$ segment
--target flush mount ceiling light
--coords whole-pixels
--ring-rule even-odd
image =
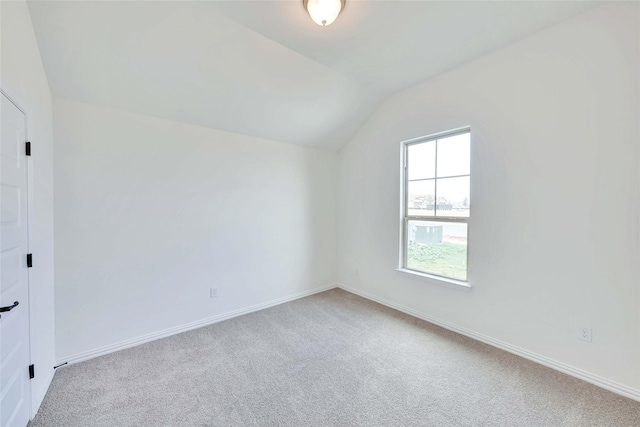
[[[303,0],[303,5],[312,18],[318,25],[325,26],[332,24],[345,6],[345,0]]]

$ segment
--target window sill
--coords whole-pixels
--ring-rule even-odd
[[[400,272],[421,278],[427,279],[428,283],[448,288],[459,291],[465,292],[469,292],[472,287],[468,282],[459,281],[454,279],[450,279],[442,277],[419,272],[403,268],[397,268],[396,271]]]

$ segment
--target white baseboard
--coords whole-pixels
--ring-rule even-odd
[[[58,360],[56,365],[60,365],[65,364],[70,365],[111,353],[143,344],[149,342],[181,333],[209,325],[243,315],[261,310],[332,289],[337,287],[337,283],[328,285],[301,292],[284,297],[268,301],[225,313],[178,326],[116,343],[80,353]]]
[[[367,292],[352,288],[340,283],[332,284],[254,305],[172,328],[73,355],[58,361],[57,366],[66,362],[69,365],[170,336],[264,309],[308,296],[338,287],[346,291],[376,302],[407,314],[452,331],[498,348],[585,381],[623,396],[640,402],[640,391],[624,385],[527,350],[493,338],[433,317],[376,296]],[[53,370],[48,380],[49,384],[53,377]]]
[[[376,296],[367,292],[352,288],[340,283],[336,286],[346,291],[376,302],[402,312],[449,330],[501,349],[516,355],[564,373],[631,399],[640,401],[640,390],[635,389],[563,363],[510,344],[433,317]]]

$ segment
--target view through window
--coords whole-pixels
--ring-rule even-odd
[[[467,249],[468,221],[470,214],[470,129],[465,129],[410,141],[403,144],[405,164],[404,172],[403,241],[403,268],[463,281],[467,281]]]

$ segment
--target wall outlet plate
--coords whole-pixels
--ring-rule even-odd
[[[580,327],[578,331],[578,339],[587,342],[592,342],[592,329],[589,327]]]
[[[210,298],[216,298],[218,296],[218,292],[217,288],[210,288]]]

